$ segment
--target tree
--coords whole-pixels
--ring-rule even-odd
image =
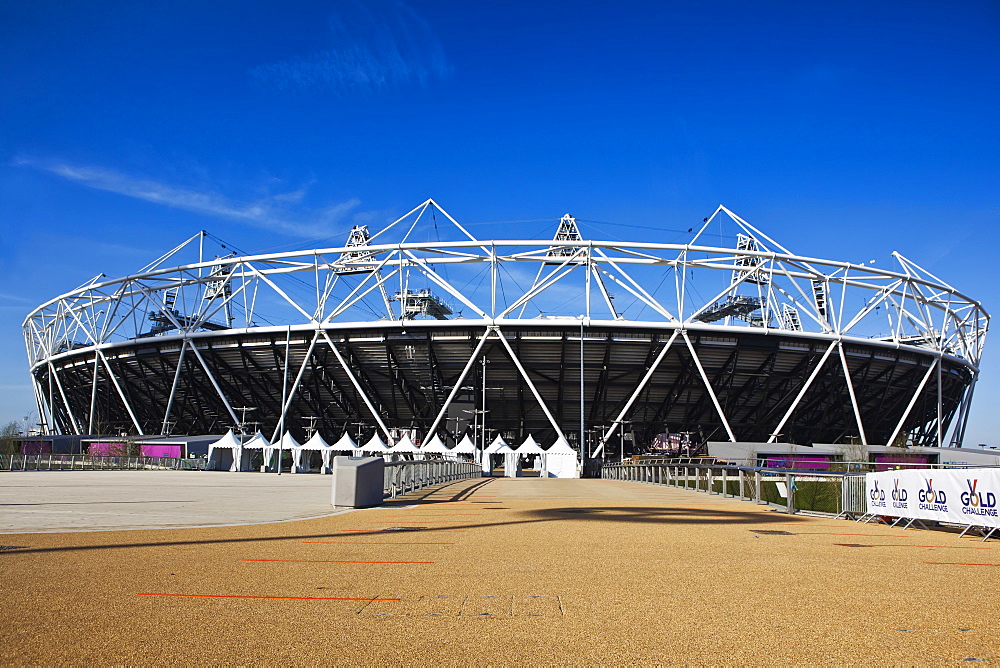
[[[0,427],[0,454],[5,455],[18,454],[20,450],[18,441],[15,439],[21,435],[21,425],[16,421],[12,421]]]

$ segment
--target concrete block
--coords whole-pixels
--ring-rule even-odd
[[[362,508],[380,505],[383,501],[384,470],[385,464],[384,459],[380,457],[354,458],[339,456],[334,459],[332,475],[332,489],[331,504],[338,507]]]

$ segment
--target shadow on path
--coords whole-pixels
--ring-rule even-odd
[[[753,511],[736,511],[686,507],[640,506],[614,506],[592,507],[575,505],[532,510],[518,510],[519,519],[492,522],[486,521],[447,527],[421,528],[416,527],[311,533],[275,536],[152,541],[144,542],[33,548],[29,547],[0,551],[0,559],[13,554],[166,547],[223,544],[261,543],[310,539],[397,535],[402,532],[409,534],[427,531],[440,532],[570,521],[579,523],[600,522],[653,525],[714,525],[787,523],[807,520],[791,515]],[[465,501],[493,481],[487,478],[465,487],[467,480],[457,481],[429,489],[424,499],[416,499],[408,503],[406,498],[397,498],[394,503],[409,507],[434,505]],[[448,499],[430,499],[426,496],[439,495],[455,485],[464,485]],[[391,520],[382,522],[375,516],[365,516],[365,522],[392,525]],[[242,527],[220,527],[214,530],[237,530]],[[193,530],[212,530],[212,528],[199,527]],[[18,534],[20,540],[30,534]],[[487,503],[503,503],[502,499]],[[163,530],[178,530],[166,526]],[[253,525],[258,528],[265,525]]]

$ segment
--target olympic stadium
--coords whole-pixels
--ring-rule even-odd
[[[426,442],[434,434],[450,445],[465,435],[521,443],[529,434],[545,445],[561,437],[590,457],[648,449],[661,434],[683,435],[695,447],[714,441],[748,442],[961,445],[990,318],[981,305],[896,252],[894,269],[796,255],[724,206],[686,231],[682,243],[590,239],[572,216],[536,224],[539,239],[503,239],[505,225],[465,226],[430,199],[380,231],[357,226],[334,246],[260,254],[236,252],[202,232],[125,278],[107,279],[103,275],[34,309],[23,325],[38,412],[47,433],[159,435],[261,431],[274,441],[285,429],[300,440],[317,431],[331,442],[345,432],[360,441],[376,433],[390,440],[404,432]]]

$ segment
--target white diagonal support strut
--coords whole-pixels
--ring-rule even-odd
[[[243,424],[236,414],[214,376],[198,348],[193,341],[189,341],[189,347],[199,361],[210,382],[220,398],[234,422],[234,425],[237,429],[242,430]]]
[[[708,393],[731,442],[736,442],[736,438],[732,430],[706,373],[697,354],[686,330],[680,330],[683,337],[694,362],[705,385],[707,393]]]
[[[387,439],[391,439],[390,433],[381,416],[361,386],[355,375],[351,370],[347,362],[326,331],[322,329],[322,333],[345,373],[366,405]]]
[[[606,444],[610,439],[627,413],[638,398],[666,356],[679,333],[679,330],[674,330],[670,337],[659,353],[656,358],[647,371],[608,430],[602,437],[599,446],[592,456],[596,458],[601,455]]]
[[[497,326],[493,326],[492,328],[507,351],[522,377],[529,387],[533,395],[555,431],[558,437],[565,440],[564,434],[532,381],[515,353],[503,334]]]
[[[281,412],[270,441],[274,442],[278,437],[278,433],[283,425],[289,407],[296,394],[306,369],[312,358],[312,354],[320,334],[317,331],[311,338],[309,347],[297,374],[292,386],[288,392],[285,400],[283,403]]]
[[[767,443],[774,443],[781,433],[781,431],[819,374],[832,352],[837,346],[837,341],[832,341],[816,366],[790,406],[768,439]]]
[[[483,348],[490,334],[491,330],[488,327],[480,338],[478,343],[462,372],[454,384],[451,391],[427,433],[427,440],[433,437],[439,424],[446,414],[449,407],[460,390],[461,386],[479,355]]]
[[[143,429],[136,417],[131,406],[120,385],[106,357],[102,351],[98,348],[97,352],[104,364],[112,383],[124,405],[139,435],[144,435]]]
[[[72,424],[75,433],[80,435],[81,427],[75,417],[71,405],[68,401],[61,382],[53,364],[49,361],[47,365],[49,369],[50,377],[54,379],[55,383]],[[51,413],[54,407],[50,405],[49,409]]]
[[[911,412],[933,372],[940,363],[940,358],[934,360],[927,370],[909,402],[886,445],[891,445],[895,442]]]
[[[174,377],[164,414],[161,430],[161,435],[166,434],[174,400],[179,382],[183,365],[185,352],[188,341],[185,338],[182,343],[178,358],[177,367],[175,371]]]
[[[868,444],[854,387],[845,354],[842,341],[838,341],[838,350],[852,406],[863,445],[867,446]]]

